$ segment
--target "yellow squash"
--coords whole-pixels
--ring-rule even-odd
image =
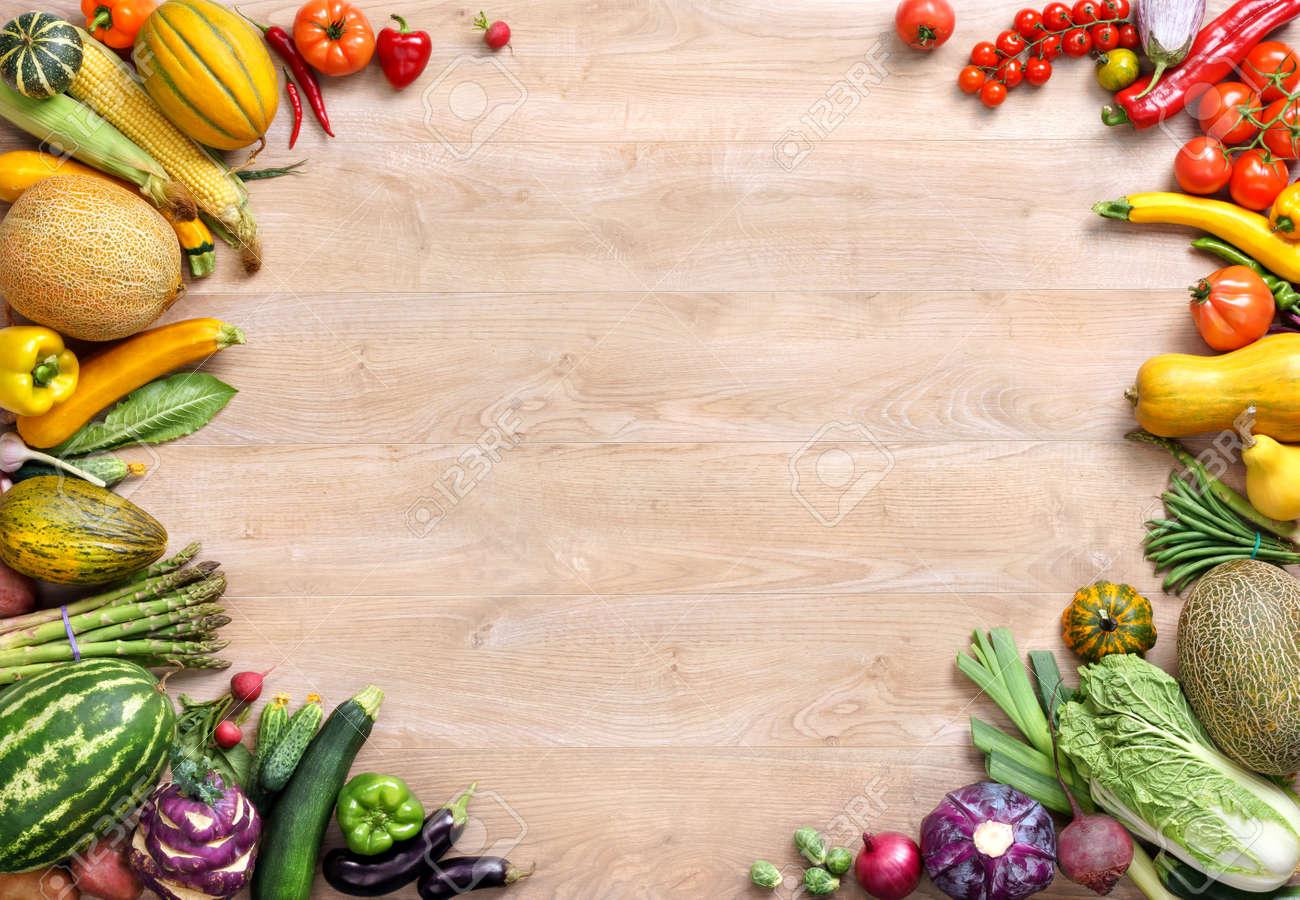
[[[172,123],[186,135],[201,144],[224,150],[238,149],[257,141],[267,130],[275,116],[279,98],[278,76],[260,33],[240,16],[213,0],[167,0],[151,14],[137,34],[133,53],[145,90]]]
[[[1105,217],[1140,223],[1172,224],[1190,226],[1212,234],[1230,243],[1259,262],[1262,266],[1289,281],[1300,281],[1300,241],[1288,240],[1272,229],[1268,218],[1232,203],[1178,193],[1150,192],[1129,195],[1118,200],[1096,203],[1092,210]]]
[[[1125,394],[1135,407],[1136,420],[1147,431],[1163,437],[1182,437],[1201,433],[1234,429],[1237,417],[1247,406],[1257,406],[1257,428],[1280,441],[1300,441],[1300,333],[1281,333],[1265,337],[1241,349],[1218,356],[1166,354],[1151,358],[1140,367],[1135,385]]]
[[[1292,520],[1300,518],[1300,447],[1280,443],[1269,436],[1254,433],[1256,409],[1252,406],[1246,410],[1238,424],[1238,431],[1242,440],[1242,457],[1247,470],[1246,488],[1250,502],[1258,511],[1269,517],[1281,520]]]

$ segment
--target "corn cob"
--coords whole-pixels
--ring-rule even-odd
[[[260,267],[260,243],[257,225],[247,208],[247,192],[242,183],[224,164],[176,129],[147,95],[134,75],[111,51],[82,31],[85,50],[81,67],[68,92],[104,117],[158,161],[167,172],[187,186],[201,209],[222,225],[222,229],[239,249],[245,270],[251,272]]]

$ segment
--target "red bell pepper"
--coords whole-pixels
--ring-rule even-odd
[[[1147,128],[1173,116],[1183,109],[1188,100],[1187,91],[1194,86],[1216,84],[1237,68],[1251,50],[1271,31],[1300,14],[1300,0],[1240,0],[1199,31],[1183,63],[1163,75],[1162,79],[1146,96],[1141,96],[1151,79],[1146,75],[1115,96],[1115,103],[1102,108],[1102,121],[1109,126],[1130,123],[1137,129]]]
[[[432,49],[431,38],[427,32],[411,30],[404,19],[394,13],[391,17],[399,24],[399,28],[387,27],[380,31],[376,44],[376,54],[384,74],[394,89],[400,90],[415,81],[424,70],[430,60]]]

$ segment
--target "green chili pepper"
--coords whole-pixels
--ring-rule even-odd
[[[358,855],[371,856],[385,852],[395,843],[415,837],[421,832],[425,810],[400,778],[376,773],[363,773],[352,778],[340,791],[337,803],[337,819],[349,849]]]
[[[825,843],[821,835],[815,828],[803,827],[796,830],[794,834],[794,844],[802,856],[815,865],[821,866],[826,861],[826,850]]]
[[[803,884],[808,893],[814,895],[826,895],[834,893],[839,887],[840,881],[824,868],[810,868],[804,874]]]
[[[1234,265],[1243,265],[1255,271],[1266,283],[1274,295],[1278,308],[1283,311],[1289,311],[1300,302],[1300,295],[1291,283],[1264,268],[1260,263],[1227,242],[1215,237],[1201,237],[1190,242],[1193,248],[1205,250]]]
[[[837,876],[842,875],[848,871],[853,862],[853,856],[851,851],[842,847],[834,847],[827,853],[825,866],[830,873]]]
[[[749,872],[751,880],[754,884],[764,888],[773,889],[780,885],[783,879],[779,870],[771,863],[765,860],[757,860],[751,866]]]

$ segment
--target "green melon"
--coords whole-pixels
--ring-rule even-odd
[[[161,776],[174,735],[175,715],[171,701],[152,674],[134,663],[110,658],[66,664],[22,681],[0,694],[0,872],[21,872],[50,866],[71,855],[132,811],[146,798]]]
[[[1188,596],[1180,617],[1177,639],[1178,677],[1197,716],[1220,749],[1248,769],[1279,777],[1300,771],[1300,582],[1282,569],[1258,560],[1240,559],[1218,565],[1203,576]]]

